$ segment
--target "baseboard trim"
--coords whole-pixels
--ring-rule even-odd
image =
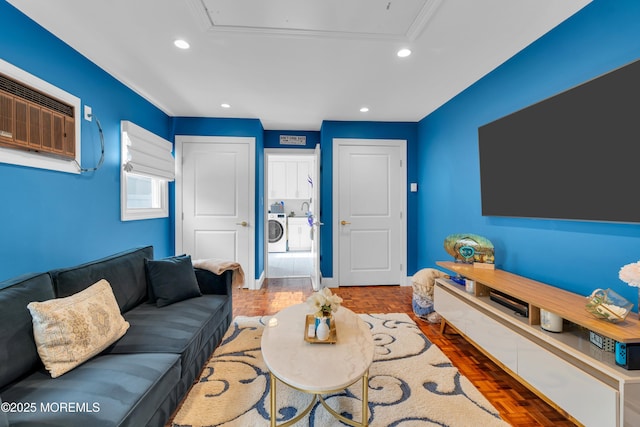
[[[329,288],[338,288],[340,284],[336,281],[335,281],[333,277],[324,277],[324,275],[321,279],[321,286]]]
[[[332,277],[322,277],[321,285],[324,287],[331,288],[339,288],[339,283]],[[399,284],[401,285],[399,286],[412,286],[412,276],[410,277],[405,277],[403,282]]]
[[[257,279],[255,279],[254,287],[251,289],[256,290],[262,289],[261,288],[264,283],[265,279],[265,274],[263,270],[259,278]]]

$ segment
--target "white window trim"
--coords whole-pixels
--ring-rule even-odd
[[[0,72],[22,83],[60,100],[74,107],[75,123],[75,159],[65,159],[34,152],[8,148],[0,147],[0,163],[4,163],[37,168],[57,171],[69,173],[80,174],[79,164],[81,164],[81,100],[77,97],[43,80],[5,61],[0,59]]]
[[[130,173],[125,170],[125,164],[128,160],[127,155],[127,148],[125,132],[129,132],[129,137],[136,135],[148,142],[156,143],[160,146],[165,146],[170,143],[162,138],[128,121],[121,121],[121,153],[120,172],[121,194],[121,220],[125,221],[149,219],[164,218],[169,216],[168,180],[157,176],[141,173],[132,173],[132,175],[137,175],[146,177],[151,179],[158,185],[160,185],[160,203],[158,208],[143,208],[127,209],[127,177]]]
[[[161,218],[169,217],[168,200],[168,183],[169,182],[155,178],[151,178],[157,181],[161,187],[160,190],[160,208],[145,208],[127,209],[127,181],[126,176],[129,174],[121,168],[121,220],[126,221]]]

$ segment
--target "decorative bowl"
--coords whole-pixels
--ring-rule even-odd
[[[595,317],[601,319],[614,323],[620,322],[624,320],[632,309],[633,304],[623,297],[611,289],[601,290],[603,289],[597,289],[588,297],[585,309]]]

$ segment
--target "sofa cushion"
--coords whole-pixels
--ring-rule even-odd
[[[27,305],[33,301],[43,301],[55,298],[50,275],[46,273],[39,273],[20,276],[0,283],[0,388],[31,371],[37,366],[41,366],[34,339],[32,321]]]
[[[201,294],[191,261],[191,257],[187,255],[183,255],[157,260],[145,260],[145,265],[147,276],[151,291],[155,299],[158,307],[162,307],[191,298],[201,296]]]
[[[233,294],[231,288],[233,272],[231,271],[226,271],[219,275],[213,273],[207,270],[195,268],[196,277],[200,290],[204,294],[229,295]]]
[[[144,260],[153,258],[153,246],[133,249],[122,252],[94,261],[73,267],[55,270],[51,272],[57,297],[66,297],[87,288],[101,279],[105,279],[111,284],[113,292],[122,313],[124,313],[147,299],[147,287]]]
[[[7,414],[10,425],[29,426],[58,426],[62,427],[87,426],[146,426],[169,395],[172,394],[179,383],[181,370],[179,356],[172,354],[131,354],[129,355],[100,355],[53,381],[44,369],[35,372],[2,392],[2,400],[10,402],[35,402],[38,408],[36,412]],[[73,410],[56,410],[60,405],[69,402],[74,405]]]
[[[130,328],[125,336],[104,352],[112,354],[128,353],[152,353],[157,352],[181,354],[183,369],[187,369],[193,363],[199,350],[210,340],[219,326],[226,321],[230,307],[227,296],[211,295],[203,295],[202,297],[185,300],[162,308],[149,304],[143,304],[124,314],[125,319],[130,323]]]
[[[31,302],[27,307],[31,313],[33,321],[33,333],[40,358],[54,379],[95,356],[125,334],[129,326],[122,316],[109,283],[103,279],[95,284],[80,292],[71,296],[42,302]]]

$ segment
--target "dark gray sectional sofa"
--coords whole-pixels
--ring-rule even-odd
[[[232,319],[232,272],[228,271],[220,275],[196,268],[195,275],[202,295],[160,307],[150,302],[145,264],[145,260],[153,259],[153,248],[149,246],[130,250],[78,266],[37,274],[31,274],[0,282],[0,395],[3,414],[0,418],[0,426],[8,420],[9,426],[163,426],[173,413],[228,328]],[[52,379],[40,360],[34,340],[32,321],[27,303],[73,295],[101,279],[106,279],[110,284],[123,317],[130,325],[125,335],[97,356],[57,378]]]

